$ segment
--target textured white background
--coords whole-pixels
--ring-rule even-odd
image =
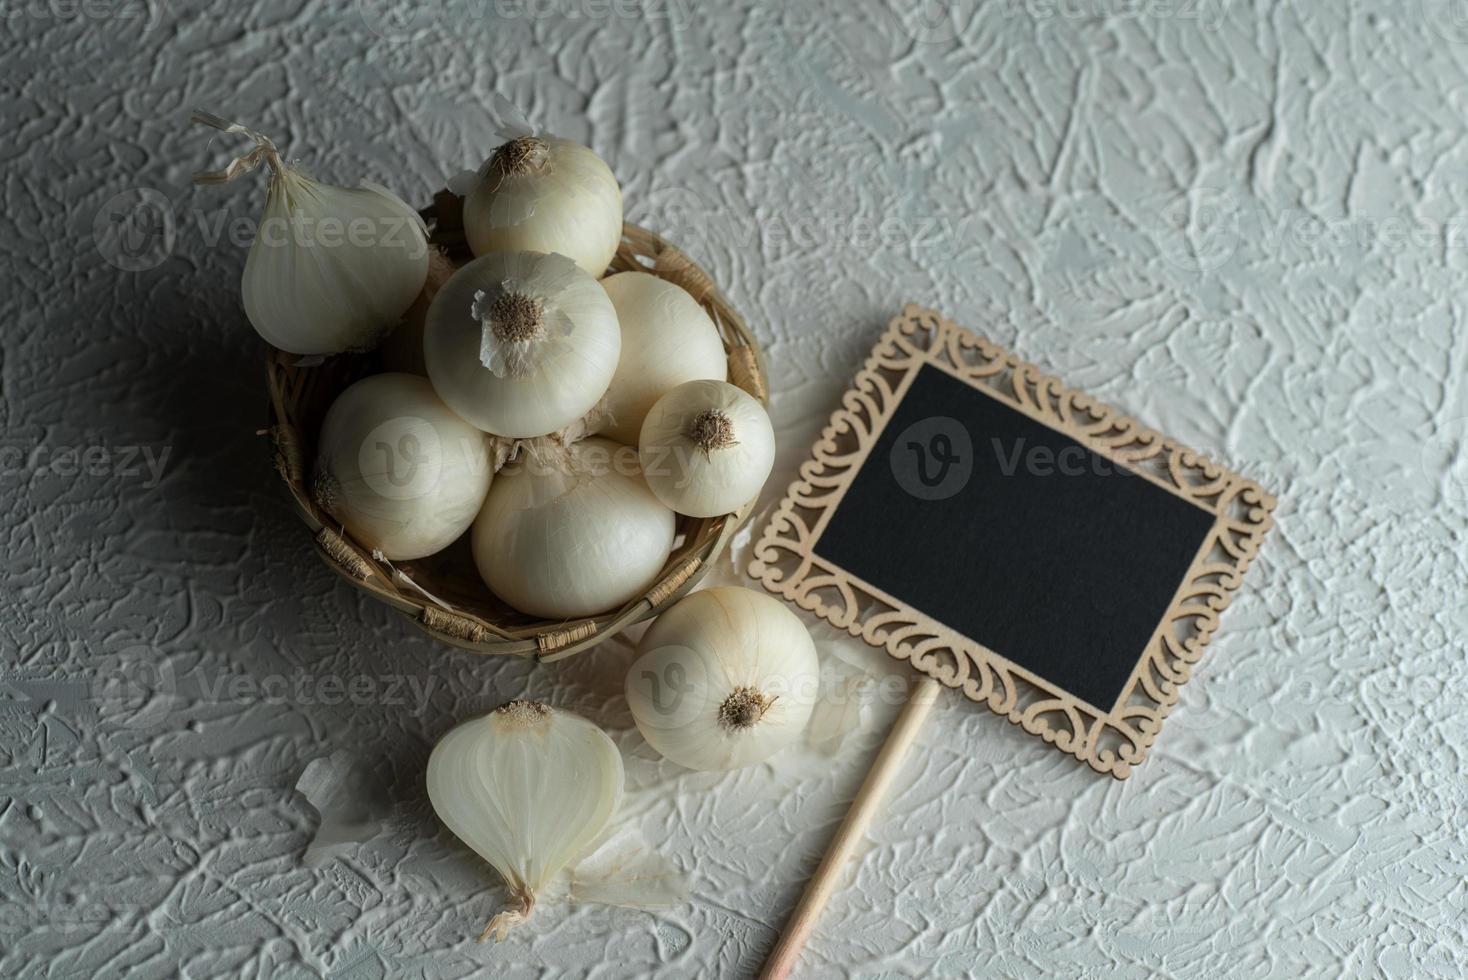
[[[658,761],[633,729],[619,688],[630,650],[619,643],[549,669],[451,652],[341,583],[320,564],[268,465],[261,349],[237,302],[243,256],[227,222],[257,213],[263,182],[194,190],[188,172],[223,162],[228,147],[185,121],[196,104],[266,131],[328,181],[377,180],[418,202],[491,145],[490,95],[511,97],[539,126],[592,144],[622,179],[630,218],[661,229],[709,267],[767,349],[783,455],[766,494],[774,500],[885,320],[907,299],[929,304],[1261,481],[1280,496],[1279,524],[1149,761],[1125,784],[1100,777],[977,707],[946,700],[808,952],[803,976],[1462,976],[1468,971],[1465,627],[1467,337],[1460,323],[1468,258],[1468,21],[1462,3],[1251,3],[1244,0],[966,0],[896,13],[873,0],[781,5],[613,0],[223,3],[4,0],[0,28],[3,212],[0,648],[0,974],[8,976],[245,976],[750,977],[859,782],[891,708],[872,705],[860,734],[831,759],[810,747],[733,776],[694,775]],[[450,723],[527,692],[580,710],[615,734],[635,790],[626,817],[693,873],[693,901],[670,914],[547,908],[498,949],[467,942],[503,897],[491,872],[437,825],[421,790],[427,750]],[[384,833],[313,870],[300,861],[318,819],[292,787],[307,761],[338,748],[358,752],[380,776],[391,808]],[[132,264],[93,229],[130,215],[145,190],[163,195],[174,237]],[[880,662],[819,632],[828,660]],[[358,677],[359,704],[344,704],[331,686]]]

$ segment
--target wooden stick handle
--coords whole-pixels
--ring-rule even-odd
[[[759,980],[787,980],[835,888],[844,865],[857,846],[882,803],[889,785],[899,770],[909,748],[941,691],[941,684],[927,677],[922,677],[910,694],[817,870],[811,878],[779,941],[765,963]]]

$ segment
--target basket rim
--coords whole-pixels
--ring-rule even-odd
[[[754,509],[757,497],[730,514],[700,520],[684,536],[697,544],[675,550],[655,582],[645,593],[620,607],[597,615],[561,621],[543,620],[509,628],[432,597],[388,561],[376,559],[316,505],[307,487],[310,469],[301,432],[292,418],[286,382],[300,357],[268,345],[266,357],[270,426],[260,432],[272,436],[275,448],[275,468],[314,539],[316,552],[328,566],[356,587],[398,610],[426,633],[451,646],[486,655],[526,656],[551,663],[591,648],[636,623],[656,615],[696,587]],[[709,313],[724,343],[729,365],[728,380],[768,406],[768,388],[761,350],[745,322],[705,270],[660,234],[624,221],[622,241],[607,273],[644,270],[681,286]],[[432,221],[435,207],[422,213]]]

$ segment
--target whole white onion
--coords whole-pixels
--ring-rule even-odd
[[[484,500],[493,476],[485,434],[459,418],[442,403],[426,379],[415,375],[391,373],[366,377],[343,391],[328,410],[320,433],[312,493],[322,508],[339,520],[357,541],[393,560],[417,559],[444,549],[470,527]]]
[[[697,770],[726,770],[759,763],[793,742],[805,728],[818,695],[819,666],[813,642],[799,618],[781,602],[769,596],[739,587],[718,587],[691,593],[662,614],[645,634],[639,646],[641,655],[627,675],[626,695],[638,729],[651,746],[673,762]]]
[[[424,352],[428,375],[440,396],[454,411],[479,428],[503,437],[530,438],[559,431],[584,416],[603,396],[615,370],[622,345],[614,306],[598,282],[563,255],[516,252],[488,254],[475,259],[454,273],[433,298],[425,326]]]
[[[366,184],[355,190],[319,183],[289,167],[272,176],[262,219],[246,261],[241,284],[245,312],[255,330],[272,345],[288,352],[307,355],[372,349],[397,323],[421,290],[426,274],[428,254],[425,229],[419,215],[384,187]]]
[[[689,293],[672,283],[647,273],[631,271],[609,276],[601,282],[614,305],[622,332],[622,347],[619,363],[606,395],[610,422],[601,429],[604,434],[627,445],[636,444],[645,416],[659,397],[686,381],[704,379],[724,381],[727,370],[726,353],[715,324],[702,307]]]
[[[637,468],[635,452],[604,439],[592,438],[576,443],[558,455],[538,459],[527,453],[500,471],[472,530],[473,554],[482,579],[497,596],[524,613],[551,620],[593,615],[618,606],[647,590],[655,581],[672,549],[676,516],[653,496]]]
[[[696,517],[711,517],[730,513],[756,497],[773,467],[775,448],[773,428],[761,403],[740,388],[722,381],[690,381],[665,394],[654,404],[643,425],[639,441],[639,457],[648,483],[658,499],[679,513]]]
[[[372,349],[398,322],[424,285],[429,253],[425,224],[416,212],[386,188],[365,182],[356,190],[318,182],[293,165],[285,165],[270,138],[202,110],[194,110],[192,121],[252,140],[253,147],[222,170],[194,174],[195,183],[225,184],[266,164],[271,172],[266,203],[243,270],[242,296],[246,314],[256,331],[276,348],[296,354],[320,355]]]
[[[591,149],[572,141],[549,136],[520,135],[501,145],[482,167],[476,183],[464,202],[463,219],[468,244],[475,255],[512,251],[554,252],[568,256],[594,279],[603,275],[621,241],[623,208],[620,188],[609,167]]]

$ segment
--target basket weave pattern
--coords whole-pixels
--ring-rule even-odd
[[[567,621],[540,621],[512,609],[493,596],[479,578],[465,541],[425,559],[393,563],[376,560],[369,549],[356,542],[311,498],[310,479],[317,434],[329,404],[350,384],[380,369],[376,355],[338,355],[316,366],[300,367],[300,357],[271,348],[267,360],[275,465],[326,563],[357,587],[404,612],[428,633],[454,646],[488,654],[516,654],[554,660],[579,652],[658,612],[691,590],[707,571],[752,508],[752,501],[731,514],[705,520],[679,516],[674,549],[653,587],[620,608],[590,618]],[[720,331],[730,366],[727,380],[767,403],[767,388],[758,349],[747,327],[703,269],[657,234],[625,223],[622,241],[608,272],[645,271],[681,286],[703,305]],[[443,192],[423,215],[432,228],[431,241],[459,264],[468,259],[459,218],[461,201]]]

